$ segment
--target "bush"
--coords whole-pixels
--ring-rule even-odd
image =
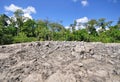
[[[14,43],[29,42],[34,41],[36,41],[36,38],[32,37],[27,37],[25,33],[21,32],[23,33],[19,33],[19,35],[14,37]]]
[[[1,36],[0,40],[0,44],[4,45],[5,44],[12,44],[13,43],[13,39],[12,35],[3,34],[5,35]]]

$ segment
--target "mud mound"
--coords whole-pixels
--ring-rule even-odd
[[[59,41],[54,42],[50,41],[52,42],[34,42],[28,43],[16,44],[0,46],[0,82],[120,82],[120,44],[113,43],[113,44],[94,43],[76,42],[57,42]]]

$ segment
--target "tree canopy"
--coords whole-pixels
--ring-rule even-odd
[[[4,14],[0,15],[0,45],[16,43],[26,42],[35,41],[51,41],[49,40],[56,41],[78,41],[95,42],[105,42],[109,43],[116,42],[120,42],[120,18],[118,18],[118,22],[114,25],[112,25],[112,21],[106,21],[106,19],[105,18],[101,18],[97,20],[96,19],[92,19],[87,22],[89,23],[84,24],[85,28],[81,29],[74,29],[77,27],[77,23],[75,20],[73,24],[70,24],[69,29],[66,28],[61,24],[57,22],[53,22],[48,20],[35,20],[27,18],[26,19],[23,15],[23,12],[20,10],[18,10],[14,12],[14,17],[10,17]],[[99,30],[96,29],[100,28],[99,29]]]

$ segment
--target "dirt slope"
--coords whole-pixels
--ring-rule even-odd
[[[52,41],[50,42],[34,42],[28,43],[16,44],[0,46],[0,82],[120,82],[120,44],[115,43],[111,44],[95,43],[75,42],[56,42]]]

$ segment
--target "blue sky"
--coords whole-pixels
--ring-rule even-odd
[[[89,19],[93,19],[106,18],[108,20],[112,20],[116,22],[120,16],[120,0],[1,0],[0,3],[0,14],[2,14],[4,13],[10,16],[11,16],[13,11],[18,8],[23,9],[25,13],[24,15],[31,18],[36,19],[44,19],[48,18],[49,20],[57,22],[62,21],[64,21],[61,23],[65,26],[67,26],[74,22],[73,21],[77,19],[78,21],[83,22]]]

